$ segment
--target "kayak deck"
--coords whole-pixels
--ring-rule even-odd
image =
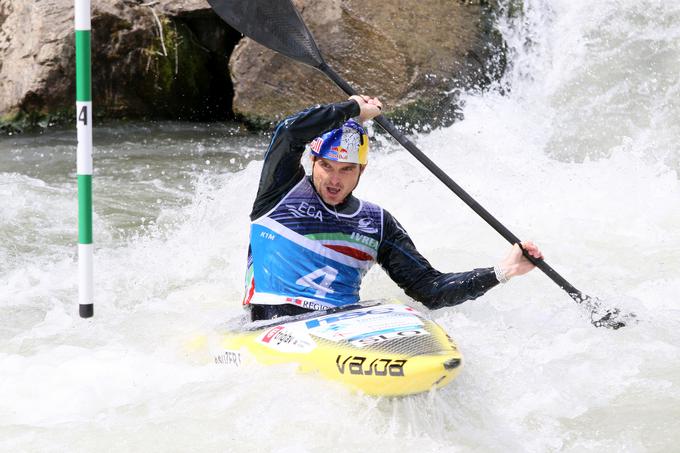
[[[252,324],[221,334],[213,349],[214,363],[241,366],[248,356],[263,364],[297,363],[301,372],[316,372],[326,379],[339,382],[369,395],[392,396],[413,394],[444,386],[453,380],[461,371],[462,357],[453,341],[440,326],[413,308],[395,303],[368,302],[341,308]]]

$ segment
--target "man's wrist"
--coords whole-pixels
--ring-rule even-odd
[[[506,273],[502,266],[498,264],[493,267],[494,273],[498,282],[502,284],[507,283],[510,279],[510,278]]]

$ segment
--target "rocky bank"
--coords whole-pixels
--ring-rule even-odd
[[[242,36],[219,19],[205,0],[92,0],[92,70],[94,111],[97,116],[106,118],[220,120],[237,117],[251,124],[266,125],[308,105],[341,99],[346,96],[320,73],[277,54]],[[504,65],[501,37],[494,30],[494,9],[487,1],[438,0],[294,0],[297,7],[312,32],[326,61],[359,91],[381,96],[396,122],[449,123],[456,115],[455,93],[457,88],[484,87],[503,73]],[[0,127],[16,129],[58,121],[70,121],[75,111],[75,56],[72,0],[0,0]]]

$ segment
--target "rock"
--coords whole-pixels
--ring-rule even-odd
[[[70,65],[69,59],[73,57],[63,43],[69,41],[74,19],[57,6],[59,0],[50,0],[35,2],[0,0],[0,88],[0,116],[4,117],[19,114],[22,110],[26,113],[45,110],[48,99],[43,94],[50,92],[49,102],[61,103],[65,100],[67,84],[64,80],[64,73]]]
[[[92,77],[94,114],[107,117],[136,117],[184,119],[224,119],[231,111],[231,97],[227,55],[240,35],[220,21],[204,0],[152,2],[145,3],[135,0],[92,0]],[[0,0],[0,123],[22,126],[56,118],[72,118],[75,113],[75,64],[73,0],[44,0],[33,2],[22,0]]]
[[[290,61],[244,38],[228,60],[241,36],[219,19],[204,0],[92,0],[92,73],[94,114],[98,117],[211,120],[228,118],[233,110],[248,122],[268,124],[310,104],[341,99],[345,96],[317,71]],[[491,27],[491,14],[485,2],[457,0],[313,0],[295,0],[329,64],[360,91],[380,95],[391,113],[404,122],[415,118],[438,122],[449,121],[455,114],[450,94],[457,88],[485,84],[500,73],[503,66],[493,59],[499,42]],[[73,0],[0,0],[0,125],[19,127],[56,120],[74,121],[75,109],[75,66]]]
[[[485,86],[502,74],[503,66],[500,37],[492,28],[492,11],[485,3],[455,0],[422,0],[416,3],[411,0],[301,0],[296,3],[327,62],[359,92],[380,96],[397,121],[403,123],[420,119],[437,124],[448,124],[457,116],[454,94],[456,88]],[[278,120],[311,104],[336,101],[346,96],[321,73],[273,52],[248,39],[244,39],[232,54],[230,68],[234,89],[234,112],[251,122],[258,123]]]

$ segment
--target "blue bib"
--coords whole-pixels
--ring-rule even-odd
[[[244,304],[291,304],[310,309],[324,309],[358,302],[361,279],[375,262],[379,245],[382,238],[382,210],[379,206],[362,201],[356,212],[345,216],[330,210],[320,199],[308,178],[303,178],[294,188],[289,191],[274,209],[251,224],[248,266]]]

